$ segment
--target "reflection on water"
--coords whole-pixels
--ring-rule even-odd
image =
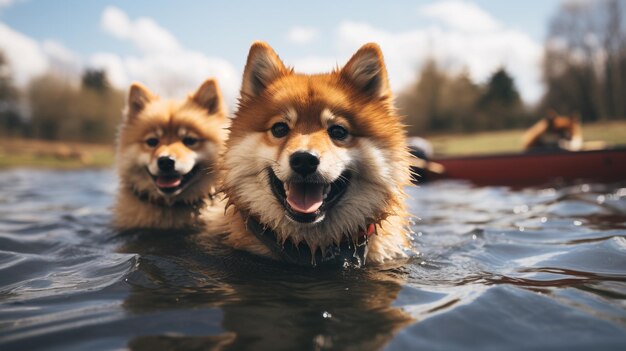
[[[616,349],[626,347],[626,188],[616,185],[582,184],[568,187],[513,190],[501,187],[475,187],[462,183],[436,183],[410,190],[412,212],[421,218],[415,222],[415,245],[422,254],[410,260],[367,269],[319,270],[290,267],[219,248],[197,233],[116,233],[107,227],[115,180],[109,171],[50,172],[21,170],[0,172],[0,348],[4,350],[71,349],[256,349],[501,349],[505,348]]]

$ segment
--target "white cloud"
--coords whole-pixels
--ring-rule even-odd
[[[427,17],[437,20],[437,24],[404,31],[395,32],[375,27],[365,22],[343,21],[338,27],[336,37],[336,53],[338,58],[313,56],[296,58],[285,63],[294,65],[296,71],[307,73],[326,72],[344,64],[359,47],[368,42],[375,42],[380,45],[384,55],[392,90],[398,93],[417,78],[419,70],[427,59],[433,58],[446,69],[456,74],[467,70],[474,82],[483,83],[500,67],[505,67],[513,76],[525,102],[534,103],[539,100],[543,91],[541,80],[541,63],[543,52],[542,45],[525,33],[509,28],[495,19],[489,14],[473,3],[464,1],[442,1],[419,8],[418,12]]]
[[[438,2],[420,7],[417,11],[422,15],[445,22],[451,29],[470,32],[477,31],[492,31],[497,29],[502,25],[488,13],[475,4],[467,1],[454,0]]]
[[[108,33],[120,39],[129,40],[144,52],[163,52],[180,50],[180,46],[175,37],[165,29],[161,27],[153,20],[149,18],[141,17],[132,22],[123,10],[110,6],[104,10],[101,20],[101,27]]]
[[[74,84],[78,84],[80,82],[79,77],[81,76],[83,68],[83,63],[80,57],[69,49],[65,47],[62,43],[52,40],[44,40],[40,45],[42,50],[45,55],[48,62],[49,68],[48,70],[64,77]]]
[[[183,48],[171,33],[151,19],[147,18],[139,18],[132,20],[121,10],[115,7],[107,7],[102,14],[101,25],[105,32],[119,39],[130,41],[140,51],[140,55],[132,55],[124,57],[109,53],[99,53],[92,55],[89,61],[91,65],[105,69],[114,85],[125,88],[133,81],[139,81],[145,84],[152,90],[157,93],[169,96],[178,96],[183,95],[195,89],[208,77],[217,77],[226,98],[232,107],[238,91],[240,80],[239,73],[230,62],[220,58],[207,56],[202,53]]]
[[[70,63],[76,63],[79,61],[74,53],[59,42],[52,40],[45,40],[42,44],[42,48],[45,53],[50,57],[62,62]]]
[[[317,29],[313,27],[305,27],[297,26],[292,28],[288,31],[287,36],[288,40],[296,44],[302,45],[310,43],[316,39],[317,39],[319,33]]]
[[[26,86],[31,79],[48,72],[52,72],[63,75],[71,80],[77,81],[82,68],[82,63],[79,57],[61,43],[53,40],[47,40],[39,42],[25,35],[14,30],[0,21],[0,37],[4,38],[0,42],[0,50],[5,54],[16,85],[20,87]]]
[[[329,57],[310,56],[308,57],[300,58],[289,62],[288,64],[294,66],[297,72],[309,74],[324,72],[327,72],[337,67],[342,65],[338,64],[337,60]]]
[[[132,20],[120,9],[113,7],[107,7],[102,14],[101,25],[105,32],[116,38],[131,42],[138,50],[139,54],[124,56],[109,52],[100,52],[89,55],[85,60],[56,40],[38,41],[14,30],[0,21],[0,50],[4,52],[12,70],[15,83],[23,88],[32,78],[50,71],[56,72],[77,83],[84,67],[100,68],[106,71],[110,81],[117,88],[126,89],[133,80],[145,83],[154,92],[168,97],[183,96],[196,89],[208,76],[217,78],[229,105],[233,106],[238,92],[240,81],[240,74],[231,63],[221,58],[208,56],[199,52],[183,48],[172,34],[150,18],[139,18]]]
[[[38,42],[16,31],[0,22],[0,49],[5,55],[13,73],[15,83],[19,86],[24,86],[30,79],[47,71],[49,67],[49,62],[48,58],[42,49]]]
[[[127,15],[123,11],[118,8],[112,6],[105,8],[101,18],[101,26],[105,31],[114,36],[118,38],[125,39],[129,37],[131,29],[130,20]]]
[[[447,69],[453,72],[459,72],[466,68],[474,82],[484,83],[494,71],[503,66],[512,74],[525,101],[532,103],[538,102],[542,92],[540,65],[543,51],[541,44],[536,42],[527,34],[498,25],[493,25],[496,21],[478,7],[479,18],[485,16],[483,23],[492,23],[488,26],[483,26],[480,31],[465,31],[462,24],[443,28],[439,26],[433,26],[402,32],[393,32],[377,28],[365,23],[345,21],[338,28],[338,48],[342,57],[347,58],[366,42],[376,42],[380,44],[384,54],[392,88],[396,93],[415,80],[420,67],[428,58],[434,58]],[[460,3],[455,1],[434,4],[440,6]]]

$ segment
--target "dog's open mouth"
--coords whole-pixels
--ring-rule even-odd
[[[153,175],[148,171],[154,182],[157,188],[162,192],[166,194],[172,194],[183,189],[196,174],[198,173],[199,167],[197,164],[192,170],[187,173],[182,175],[177,172],[166,173],[162,173],[157,175]]]
[[[350,182],[351,174],[349,171],[345,171],[332,183],[297,181],[282,182],[275,174],[271,168],[269,168],[270,184],[272,191],[280,203],[284,206],[287,216],[295,221],[303,223],[311,223],[323,220],[326,212],[337,204],[346,191]]]

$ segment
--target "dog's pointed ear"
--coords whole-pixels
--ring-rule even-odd
[[[224,112],[224,105],[222,96],[221,91],[218,84],[216,80],[212,78],[206,80],[190,98],[193,102],[205,109],[210,115]]]
[[[346,80],[361,93],[371,98],[384,100],[391,98],[391,92],[389,86],[387,74],[381,49],[376,43],[369,43],[362,46],[352,57],[344,67],[340,71],[341,77]]]
[[[266,43],[261,41],[257,41],[251,46],[244,71],[241,92],[242,98],[252,97],[260,95],[275,79],[290,72],[285,66],[273,49]]]
[[[127,114],[128,118],[132,118],[142,111],[148,103],[156,98],[156,96],[140,83],[135,82],[131,86],[129,90],[128,101],[128,105]]]

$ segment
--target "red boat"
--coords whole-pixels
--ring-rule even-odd
[[[423,180],[456,179],[468,180],[478,185],[493,185],[526,186],[541,185],[557,181],[570,182],[576,180],[581,180],[593,182],[613,182],[626,181],[626,147],[586,151],[551,151],[473,156],[434,158],[429,161],[438,167],[427,166],[428,171],[423,174]],[[421,182],[418,177],[417,183]]]

